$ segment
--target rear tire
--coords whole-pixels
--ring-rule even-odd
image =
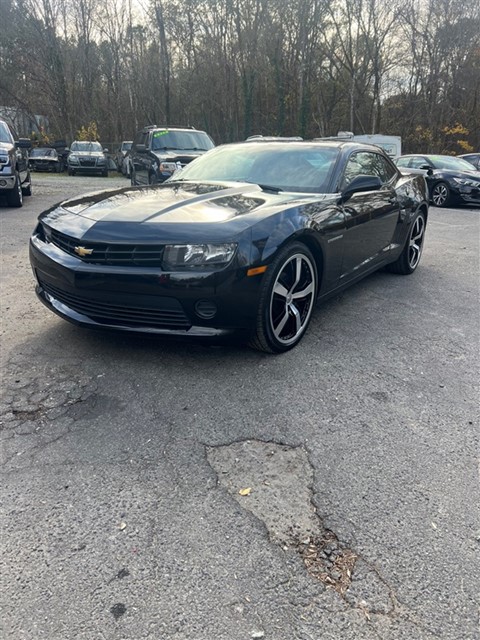
[[[23,206],[23,196],[21,183],[19,174],[20,173],[16,172],[15,177],[15,183],[13,189],[8,193],[7,198],[7,202],[10,207],[16,207],[18,208]]]
[[[248,345],[255,349],[269,353],[282,353],[296,346],[303,336],[308,326],[315,303],[318,289],[318,275],[315,261],[309,249],[301,242],[294,242],[281,249],[265,273],[261,289],[255,329]]]
[[[418,211],[409,229],[406,243],[398,259],[394,262],[387,265],[387,269],[392,272],[402,275],[410,275],[415,271],[420,261],[423,249],[426,222],[424,212]]]

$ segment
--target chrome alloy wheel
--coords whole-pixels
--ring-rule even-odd
[[[432,194],[432,200],[434,205],[440,207],[444,206],[448,199],[449,195],[449,191],[447,186],[443,183],[438,183],[434,188]]]
[[[419,215],[414,222],[410,231],[408,255],[408,262],[411,269],[414,270],[418,264],[422,253],[425,228],[425,221],[423,216]]]
[[[285,346],[296,342],[307,327],[313,309],[316,292],[316,272],[310,260],[306,255],[295,253],[287,259],[279,271],[273,286],[270,303],[269,318],[272,332],[277,340]]]

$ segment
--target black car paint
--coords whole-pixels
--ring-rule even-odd
[[[237,330],[249,331],[256,316],[262,276],[246,277],[247,269],[270,264],[280,248],[293,240],[300,240],[312,250],[320,275],[319,300],[324,299],[398,257],[406,241],[410,221],[420,208],[427,217],[426,187],[423,177],[395,175],[396,189],[391,186],[368,194],[356,192],[345,202],[335,189],[350,153],[362,147],[357,144],[343,144],[332,179],[332,193],[325,194],[273,193],[251,184],[170,182],[147,188],[131,187],[86,196],[61,203],[43,214],[30,243],[31,263],[37,278],[37,293],[42,301],[60,316],[79,324],[166,333],[172,329],[117,323],[78,314],[45,293],[45,285],[94,300],[150,308],[172,298],[179,300],[189,320],[189,334],[205,335],[205,331],[215,334]],[[92,264],[66,253],[45,239],[44,231],[53,229],[66,234],[88,248],[102,242],[147,245],[156,237],[161,244],[236,242],[237,249],[232,262],[222,269],[214,269],[165,271],[159,268]],[[219,311],[214,319],[201,319],[195,312],[195,303],[200,299],[215,300]]]

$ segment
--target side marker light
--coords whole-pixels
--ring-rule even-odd
[[[247,276],[254,276],[263,273],[267,270],[267,265],[259,267],[248,269],[247,274]]]

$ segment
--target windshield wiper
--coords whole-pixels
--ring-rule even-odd
[[[281,188],[274,186],[261,183],[253,183],[249,181],[246,181],[251,184],[256,184],[264,191],[271,191],[275,193],[278,193],[283,191]]]

